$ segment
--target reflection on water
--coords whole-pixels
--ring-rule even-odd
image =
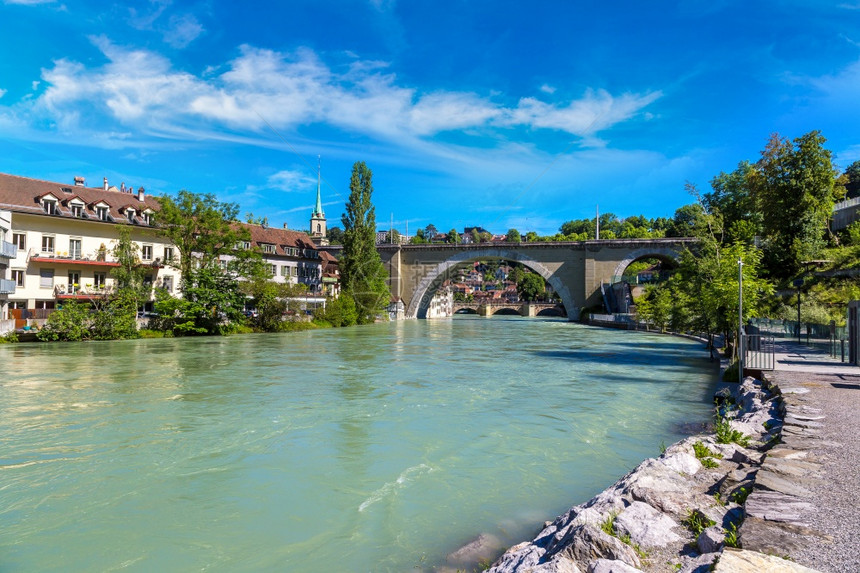
[[[461,318],[447,321],[411,321],[357,328],[276,335],[0,347],[3,375],[0,379],[0,520],[2,570],[165,570],[405,571],[429,567],[481,531],[509,544],[532,534],[537,523],[588,497],[679,436],[684,426],[707,419],[713,375],[700,345],[668,337],[588,328],[560,321]]]

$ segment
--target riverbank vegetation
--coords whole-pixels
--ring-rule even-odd
[[[686,235],[698,238],[698,243],[684,252],[677,270],[670,279],[648,288],[636,302],[638,316],[662,328],[724,334],[729,341],[738,319],[739,261],[743,263],[743,319],[765,316],[787,319],[796,318],[796,309],[791,300],[801,282],[805,301],[801,305],[801,319],[808,322],[844,324],[846,303],[860,296],[860,285],[844,271],[860,265],[860,224],[856,223],[840,233],[833,232],[829,225],[833,204],[846,196],[848,186],[855,190],[860,183],[850,171],[860,172],[860,164],[856,163],[841,174],[832,161],[832,154],[824,145],[826,140],[819,132],[814,131],[791,140],[775,135],[770,137],[757,162],[741,161],[733,172],[717,174],[711,182],[711,190],[703,195],[692,184],[687,187],[697,201],[676,211],[676,222],[685,224]]]

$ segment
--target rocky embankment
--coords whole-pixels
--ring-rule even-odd
[[[545,526],[533,540],[516,545],[503,554],[489,570],[493,573],[626,573],[634,571],[700,573],[708,571],[811,571],[780,557],[786,556],[775,547],[771,555],[739,550],[744,534],[744,521],[749,513],[748,498],[755,488],[756,513],[796,509],[794,500],[779,491],[789,489],[779,469],[792,470],[801,461],[793,462],[775,455],[766,463],[767,451],[780,442],[785,415],[785,405],[778,389],[766,387],[759,381],[748,378],[743,383],[720,395],[722,423],[716,423],[715,434],[693,436],[671,446],[658,458],[645,461],[610,487],[586,503],[574,507]],[[756,485],[757,476],[774,483]]]

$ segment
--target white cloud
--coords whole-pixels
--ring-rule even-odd
[[[4,0],[4,4],[19,5],[33,5],[54,3],[56,0]]]
[[[315,178],[309,177],[305,171],[295,170],[283,170],[268,176],[266,187],[271,189],[275,189],[287,192],[308,192],[309,189],[315,186],[317,182]]]
[[[556,88],[547,84],[543,84],[539,89],[543,92],[551,95],[551,94],[555,93],[556,89]]]
[[[8,91],[4,89],[0,89],[0,98],[2,98],[7,92]]]
[[[165,42],[175,48],[184,48],[187,46],[204,32],[204,28],[199,22],[193,14],[185,14],[179,16],[175,15],[170,17],[168,26],[163,33]]]
[[[632,118],[661,96],[661,91],[613,95],[604,90],[588,90],[580,99],[550,104],[536,97],[524,97],[513,105],[506,105],[504,94],[481,95],[476,93],[438,90],[426,91],[400,84],[385,62],[360,60],[350,57],[341,65],[329,65],[310,49],[300,49],[290,54],[243,45],[234,60],[209,66],[201,76],[175,69],[171,61],[156,52],[119,46],[101,36],[90,38],[106,57],[108,62],[95,68],[61,58],[41,74],[46,89],[25,108],[16,109],[18,117],[33,122],[34,118],[63,132],[74,131],[81,140],[88,133],[93,144],[123,145],[123,139],[108,133],[135,133],[137,139],[191,141],[215,139],[272,145],[270,138],[263,143],[257,134],[268,127],[290,131],[288,139],[295,141],[301,128],[319,123],[390,145],[402,155],[458,158],[467,147],[444,145],[433,138],[443,132],[456,132],[472,149],[476,147],[510,151],[516,148],[506,142],[511,128],[543,129],[569,133],[581,138],[581,146],[605,146],[605,141],[595,135]]]

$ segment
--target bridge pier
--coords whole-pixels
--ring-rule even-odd
[[[536,317],[538,313],[538,308],[534,305],[530,303],[524,303],[519,310],[520,315],[524,317]]]
[[[480,305],[477,312],[479,316],[486,317],[491,317],[493,314],[493,310],[491,306],[487,305]]]

